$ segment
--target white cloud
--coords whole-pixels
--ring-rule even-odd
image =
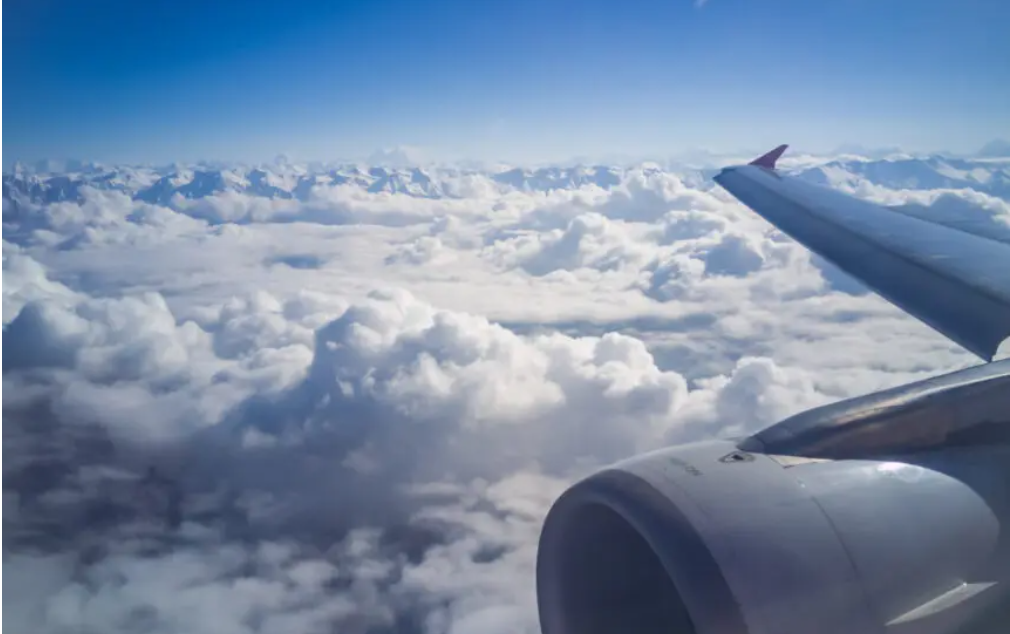
[[[155,203],[135,200],[129,187],[147,187],[158,178],[113,178],[123,192],[84,185],[79,201],[5,200],[4,284],[5,527],[4,564],[19,582],[3,595],[9,624],[20,631],[183,632],[537,632],[533,576],[539,523],[553,499],[575,477],[638,451],[711,435],[743,435],[807,407],[970,363],[971,357],[872,295],[848,292],[842,279],[695,173],[674,174],[655,168],[516,171],[499,178],[462,169],[433,173],[323,171],[283,165],[271,177],[167,175]],[[920,203],[933,214],[955,195],[990,225],[1005,214],[1005,200],[992,193],[891,189],[856,176],[846,183],[887,204]],[[255,181],[302,194],[266,198]],[[196,183],[209,189],[191,199],[174,190]]]
[[[46,278],[45,268],[32,258],[23,254],[18,246],[4,241],[3,246],[3,269],[4,273],[3,296],[3,313],[4,325],[14,319],[25,304],[35,300],[48,300],[53,303],[58,303],[62,299],[68,301],[74,299],[75,293],[63,285]]]

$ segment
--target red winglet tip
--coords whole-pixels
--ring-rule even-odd
[[[775,169],[777,160],[781,157],[788,147],[788,144],[783,144],[750,162],[750,165],[754,165],[770,169]]]

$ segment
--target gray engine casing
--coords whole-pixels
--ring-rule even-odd
[[[1010,560],[1010,447],[967,447],[875,460],[830,460],[779,457],[742,451],[733,442],[713,441],[652,452],[618,464],[576,484],[558,499],[545,520],[538,554],[536,586],[543,634],[690,633],[704,634],[859,633],[937,634],[955,632],[1007,598]]]

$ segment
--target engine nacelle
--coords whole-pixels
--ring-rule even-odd
[[[731,442],[715,441],[661,450],[625,461],[579,482],[561,496],[549,512],[540,538],[536,586],[543,634],[775,634],[896,632],[922,634],[951,633],[1006,600],[1010,577],[1010,447],[976,447],[883,460],[831,460],[778,457],[745,452]]]

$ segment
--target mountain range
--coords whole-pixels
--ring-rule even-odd
[[[413,197],[434,198],[464,197],[459,189],[466,183],[478,182],[501,191],[515,190],[544,192],[592,186],[608,189],[621,185],[629,168],[610,166],[587,166],[518,168],[496,171],[440,167],[422,168],[400,168],[354,165],[327,166],[286,164],[256,167],[182,166],[174,165],[161,168],[76,164],[64,166],[75,169],[54,173],[17,169],[3,175],[4,212],[24,207],[83,200],[83,188],[120,191],[139,201],[171,206],[175,199],[195,199],[230,192],[274,199],[311,199],[314,189],[344,185],[375,193],[401,194]],[[931,157],[917,158],[859,159],[847,158],[796,166],[789,170],[812,182],[834,186],[857,186],[861,181],[894,189],[971,189],[1004,199],[1010,199],[1010,159]],[[715,170],[701,170],[701,176],[710,176]],[[645,165],[646,172],[662,168]],[[693,180],[703,181],[695,169]]]

